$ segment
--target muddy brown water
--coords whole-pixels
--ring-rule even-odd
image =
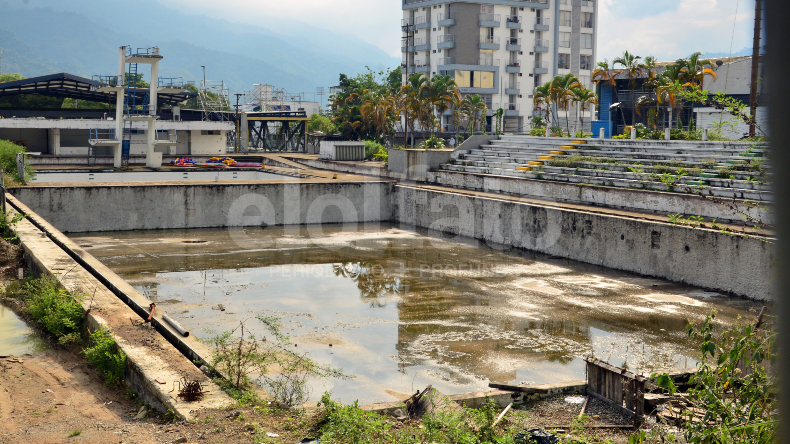
[[[17,356],[35,353],[45,350],[48,346],[43,339],[11,310],[0,304],[0,356]]]
[[[319,226],[125,232],[75,235],[71,238],[129,282],[201,339],[236,327],[241,320],[258,335],[267,334],[255,315],[278,316],[299,351],[356,376],[350,380],[313,381],[313,400],[329,389],[341,401],[366,403],[392,401],[431,384],[447,395],[486,389],[489,381],[540,384],[584,378],[583,357],[591,355],[642,373],[696,365],[697,347],[684,334],[688,320],[700,321],[715,308],[721,322],[734,322],[739,316],[753,317],[759,303],[687,286],[519,250],[504,250],[472,240],[388,225],[373,225],[365,227]]]

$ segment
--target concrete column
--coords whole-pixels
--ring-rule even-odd
[[[599,139],[605,139],[605,128],[600,128],[599,131]]]
[[[635,140],[636,139],[636,135],[637,133],[636,128],[633,128],[632,126],[631,131],[630,138],[631,140]]]
[[[151,72],[150,89],[149,112],[150,115],[155,116],[157,109],[158,80],[159,61],[158,60],[152,63]]]
[[[704,141],[708,141],[708,129],[706,128],[702,130],[702,140]]]
[[[671,140],[671,137],[670,128],[666,128],[665,131],[664,139],[668,141],[669,140]]]
[[[122,167],[122,150],[123,130],[124,122],[123,118],[124,114],[123,111],[125,100],[125,69],[126,47],[122,45],[119,49],[118,74],[118,89],[116,89],[116,110],[115,117],[116,137],[120,143],[113,147],[113,164],[116,169]]]
[[[59,156],[61,151],[60,138],[60,129],[55,128],[49,130],[49,139],[50,151],[52,155]]]
[[[161,168],[161,153],[158,157],[155,152],[156,130],[156,123],[155,119],[150,119],[148,122],[147,145],[146,158],[146,166],[150,168]]]
[[[545,129],[545,137],[549,137],[550,135],[550,130],[548,126],[548,122],[547,125]]]

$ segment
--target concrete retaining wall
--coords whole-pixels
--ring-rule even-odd
[[[407,180],[422,181],[426,180],[429,171],[438,167],[442,164],[448,163],[453,153],[451,149],[439,150],[413,149],[388,149],[388,168],[390,177]]]
[[[689,284],[757,299],[775,300],[776,296],[772,280],[776,270],[774,244],[755,238],[740,238],[715,231],[613,216],[546,207],[529,203],[430,190],[398,184],[393,190],[393,215],[399,222],[484,241],[490,245],[522,248],[564,258]]]
[[[132,184],[80,186],[41,186],[9,189],[10,193],[26,204],[60,231],[76,232],[184,228],[203,228],[297,224],[374,222],[391,219],[391,211],[389,195],[392,183],[375,181],[322,183],[305,181],[289,183],[229,183],[198,182],[191,184]]]
[[[653,191],[647,192],[643,190],[520,178],[441,171],[428,172],[426,182],[450,187],[545,199],[553,201],[574,203],[622,209],[653,212],[659,214],[680,214],[717,218],[719,222],[742,222],[738,215],[725,206],[692,194],[687,194]],[[773,223],[773,215],[768,204],[764,202],[764,209],[746,205],[742,201],[738,201],[741,209],[769,224]]]

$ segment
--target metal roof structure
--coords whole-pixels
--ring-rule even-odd
[[[74,99],[90,101],[115,103],[115,92],[101,92],[94,90],[100,86],[100,82],[67,73],[59,73],[9,82],[0,83],[0,98],[26,94],[36,94],[53,97]],[[198,95],[197,93],[185,92],[177,93],[158,93],[159,104],[176,105]],[[136,95],[141,102],[149,90],[140,88],[129,88],[127,93]]]

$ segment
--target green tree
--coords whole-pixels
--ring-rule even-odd
[[[573,95],[573,100],[578,104],[579,110],[580,131],[584,132],[583,113],[593,105],[598,103],[596,94],[591,90],[581,86],[570,88]]]
[[[550,91],[552,102],[557,106],[559,110],[564,110],[566,113],[566,129],[570,134],[569,123],[570,117],[569,109],[573,100],[574,95],[572,89],[581,87],[579,80],[574,74],[570,73],[560,76],[556,76],[550,83]]]
[[[23,80],[27,77],[25,77],[20,74],[16,73],[7,73],[3,74],[0,74],[0,83],[12,82],[13,81]]]
[[[533,104],[537,107],[545,107],[546,111],[546,116],[547,124],[551,126],[552,105],[551,86],[551,82],[546,82],[544,85],[535,87],[533,95]]]
[[[470,120],[469,133],[470,138],[474,134],[474,130],[477,126],[478,118],[480,116],[485,119],[487,112],[487,107],[484,100],[479,95],[475,94],[464,98],[465,104],[465,109],[467,112]]]
[[[438,125],[432,123],[435,118],[441,119],[442,115],[451,105],[456,96],[460,97],[455,81],[450,75],[437,75],[432,78],[427,79],[420,89],[420,94],[428,108],[425,119],[431,121],[430,129],[432,134]]]
[[[329,135],[333,134],[337,131],[336,127],[328,117],[324,116],[315,113],[310,116],[308,124],[308,132],[314,132],[319,131],[325,134]]]
[[[639,61],[642,57],[631,54],[626,50],[621,56],[614,59],[613,61],[613,65],[620,64],[623,68],[622,72],[626,73],[628,76],[629,88],[631,92],[632,116],[632,124],[635,123],[636,113],[634,92],[636,85],[636,79],[640,77],[644,72],[644,66]]]

